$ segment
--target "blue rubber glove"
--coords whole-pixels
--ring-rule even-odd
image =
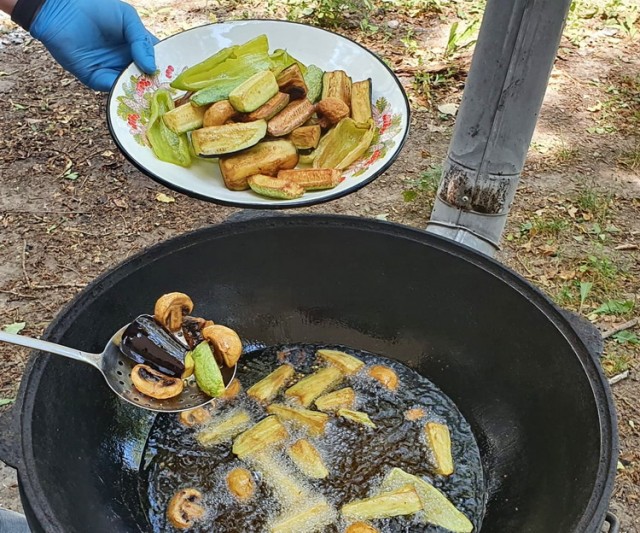
[[[119,0],[46,0],[33,22],[29,32],[45,46],[57,62],[66,70],[92,89],[100,91],[109,91],[122,71],[133,61],[145,73],[152,74],[156,69],[153,45],[159,41],[143,25],[134,7]]]

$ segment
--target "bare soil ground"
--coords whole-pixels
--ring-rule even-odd
[[[37,337],[72,297],[97,276],[143,248],[193,229],[222,221],[237,210],[194,200],[166,189],[141,174],[120,155],[109,134],[105,118],[105,96],[86,89],[57,66],[41,45],[0,17],[0,115],[3,126],[0,147],[0,327],[25,322],[23,334]],[[633,10],[633,2],[584,0],[569,20],[498,259],[534,282],[565,307],[583,313],[604,332],[638,317],[640,237],[640,29],[637,18],[626,22],[620,9]],[[437,109],[442,103],[459,103],[472,49],[461,38],[446,50],[451,22],[459,19],[461,28],[478,19],[482,2],[425,2],[423,9],[408,1],[387,3],[364,18],[349,12],[336,30],[372,48],[391,63],[410,95],[414,112],[410,138],[395,165],[371,185],[349,197],[301,211],[339,213],[384,219],[424,229],[429,217],[440,166],[446,152],[455,118]],[[627,376],[613,386],[619,418],[620,462],[612,508],[620,516],[623,533],[640,533],[640,351],[637,324],[607,338],[603,365],[608,376]],[[204,23],[233,18],[286,18],[287,4],[133,0],[147,26],[161,37]],[[2,344],[0,348],[0,399],[11,399],[16,395],[28,351]],[[0,465],[0,506],[20,510],[15,478],[11,470]],[[165,204],[155,199],[161,191],[176,200]],[[323,12],[316,8],[308,21],[316,23]]]

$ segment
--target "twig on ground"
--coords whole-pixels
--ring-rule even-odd
[[[614,248],[617,251],[627,251],[638,250],[639,246],[635,244],[627,243],[628,244],[623,244],[619,245]]]
[[[614,376],[608,380],[610,385],[613,385],[629,377],[629,371],[627,370],[623,372]]]
[[[634,327],[640,322],[640,318],[634,318],[634,319],[613,328],[605,332],[601,335],[603,339],[605,339],[617,333]]]
[[[36,296],[23,294],[16,291],[10,290],[6,290],[0,289],[0,293],[5,294],[13,295],[14,296],[25,299],[37,299],[38,297]]]
[[[61,284],[39,285],[31,285],[30,289],[43,290],[49,290],[61,288],[85,288],[86,284],[74,283],[59,283]]]
[[[26,238],[23,242],[22,263],[22,268],[24,277],[28,288],[31,288],[31,282],[27,273],[26,266],[26,259],[27,243]]]

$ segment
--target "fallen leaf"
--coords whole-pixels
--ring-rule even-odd
[[[575,219],[578,211],[578,208],[574,206],[571,206],[567,211],[570,217]]]
[[[127,201],[123,199],[119,199],[115,198],[117,199],[113,199],[113,203],[118,207],[124,209],[126,209],[128,206]]]
[[[111,157],[115,154],[112,151],[108,150],[105,151],[101,153],[103,154],[100,154],[104,157]]]
[[[448,103],[444,104],[438,105],[438,110],[442,113],[446,115],[455,116],[457,112],[458,108],[458,105],[453,103]]]
[[[3,327],[3,331],[8,333],[17,334],[19,333],[25,328],[26,324],[25,322],[17,322],[5,326]]]
[[[158,202],[167,203],[171,203],[175,202],[175,198],[174,198],[163,193],[158,193],[155,198]]]
[[[14,402],[16,400],[13,398],[3,398],[1,399],[0,400],[0,406],[3,406]]]

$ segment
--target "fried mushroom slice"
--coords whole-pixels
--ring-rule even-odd
[[[212,347],[217,361],[228,367],[232,367],[236,364],[240,357],[243,349],[241,340],[237,333],[232,329],[222,325],[217,324],[205,327],[202,331],[204,339],[208,341]]]
[[[144,364],[138,364],[133,367],[131,374],[131,379],[134,386],[137,390],[143,394],[156,399],[166,399],[175,397],[182,393],[184,385],[181,378],[174,378],[166,375]]]
[[[398,388],[398,378],[395,372],[390,368],[380,365],[375,365],[370,368],[369,373],[370,377],[376,380],[382,385],[388,389],[394,391]]]
[[[250,471],[244,468],[233,468],[227,475],[226,480],[229,491],[237,498],[242,501],[246,501],[252,497],[255,491],[255,483]]]
[[[203,517],[205,513],[205,508],[200,505],[202,498],[202,494],[197,490],[193,488],[189,488],[181,490],[174,495],[169,503],[167,511],[167,517],[173,526],[179,529],[186,529],[193,526],[195,522]]]
[[[171,292],[163,295],[157,300],[154,309],[154,318],[172,332],[176,332],[181,329],[184,316],[190,314],[194,306],[190,297],[184,293],[176,292]]]
[[[211,413],[203,407],[196,408],[180,412],[179,415],[179,420],[181,424],[190,427],[201,425],[209,421],[211,417]]]

